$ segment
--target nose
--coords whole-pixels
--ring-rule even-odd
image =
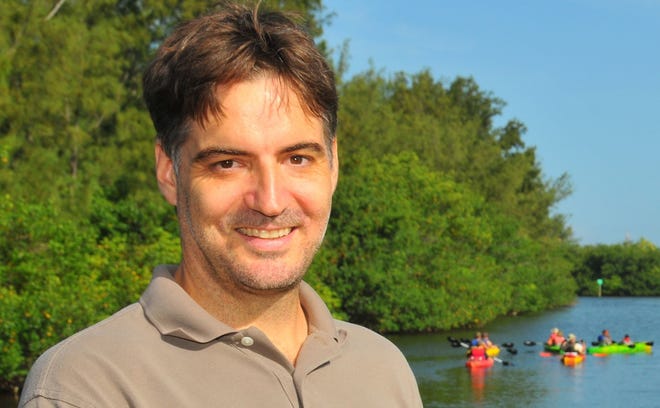
[[[286,209],[286,193],[287,189],[285,177],[281,168],[275,164],[273,165],[262,165],[255,171],[254,186],[252,192],[249,196],[248,205],[253,209],[266,216],[273,217],[281,214]]]

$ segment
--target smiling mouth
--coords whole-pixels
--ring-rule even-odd
[[[237,229],[238,232],[244,235],[251,237],[266,239],[274,239],[283,237],[292,232],[292,228],[284,228],[273,230],[268,230],[248,228],[241,228]]]

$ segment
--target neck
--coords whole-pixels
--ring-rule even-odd
[[[299,285],[284,291],[269,291],[237,290],[236,285],[225,285],[215,280],[204,279],[198,275],[184,272],[183,264],[175,272],[174,279],[197,303],[218,320],[238,330],[250,327],[255,327],[262,331],[278,349],[294,366],[299,351],[308,334],[307,318],[300,302],[299,293]]]

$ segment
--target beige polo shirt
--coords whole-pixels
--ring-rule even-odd
[[[269,407],[421,407],[422,403],[414,376],[402,353],[387,339],[363,327],[333,319],[320,297],[304,282],[301,287],[301,302],[310,322],[310,333],[301,350],[295,367],[278,351],[261,331],[253,327],[237,331],[215,319],[197,304],[171,277],[176,266],[157,266],[152,280],[140,300],[99,323],[63,341],[44,353],[31,368],[18,407]]]

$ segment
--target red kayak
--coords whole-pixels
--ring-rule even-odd
[[[465,363],[466,367],[473,368],[483,368],[490,367],[494,364],[494,360],[491,358],[483,359],[485,358],[474,358],[470,357]]]

